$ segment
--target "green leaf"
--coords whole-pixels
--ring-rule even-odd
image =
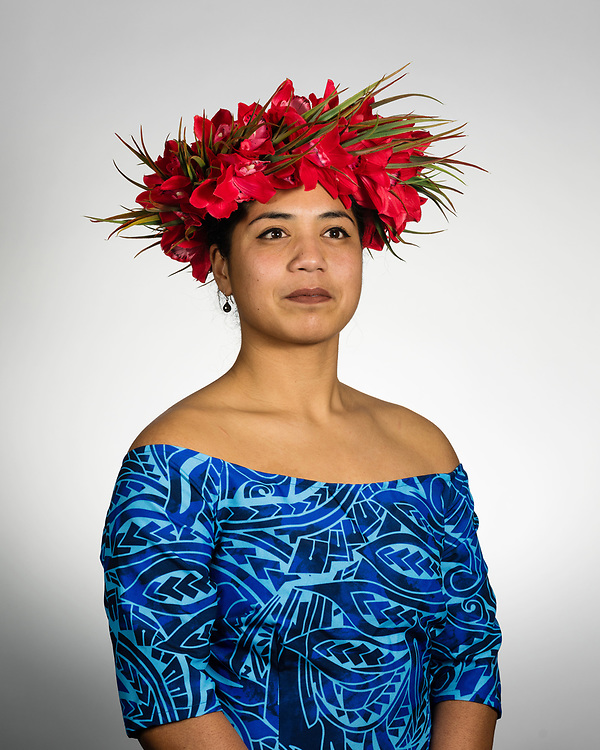
[[[443,102],[442,102],[434,97],[429,95],[417,93],[404,93],[406,94],[395,95],[379,101],[375,101],[372,105],[373,109],[383,106],[387,104],[407,98],[415,97],[424,98],[434,101],[439,104],[443,106]]]
[[[142,253],[149,249],[158,245],[160,245],[160,240],[157,241],[143,248],[139,251],[136,253],[134,257],[137,257]]]
[[[120,174],[129,182],[139,188],[140,188],[145,191],[148,188],[143,183],[139,183],[130,178],[121,170],[120,169],[114,160],[113,159],[113,164],[119,173]]]

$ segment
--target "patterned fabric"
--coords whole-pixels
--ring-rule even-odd
[[[166,445],[154,445],[132,450],[124,460],[107,518],[102,557],[106,573],[106,605],[114,648],[118,684],[127,733],[132,737],[143,728],[223,710],[250,750],[421,750],[430,747],[430,702],[458,699],[485,703],[499,710],[499,680],[496,661],[501,636],[494,616],[495,602],[476,537],[477,522],[463,467],[452,472],[370,484],[331,484],[257,472],[189,450]]]

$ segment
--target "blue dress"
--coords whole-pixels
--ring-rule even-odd
[[[134,737],[141,729],[222,710],[251,750],[424,750],[430,746],[430,704],[455,699],[484,703],[500,711],[497,653],[500,643],[494,600],[476,536],[477,521],[463,466],[450,473],[363,484],[324,483],[255,471],[190,450],[168,445],[153,445],[130,450],[123,463],[107,517],[102,551],[106,588],[105,600],[115,657],[118,686],[127,734]]]

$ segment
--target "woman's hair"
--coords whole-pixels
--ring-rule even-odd
[[[248,203],[240,203],[238,208],[228,218],[222,219],[216,219],[209,214],[204,218],[208,246],[216,245],[221,255],[224,259],[228,258],[230,253],[232,236],[236,225],[247,215]],[[359,205],[352,199],[351,209],[356,221],[360,239],[362,243],[365,227],[367,221],[369,210]]]
[[[204,220],[206,231],[207,242],[208,246],[216,245],[222,257],[226,259],[229,257],[231,246],[232,235],[236,225],[246,216],[248,208],[248,203],[241,203],[237,209],[227,218],[221,219],[216,219],[209,214],[207,214]]]

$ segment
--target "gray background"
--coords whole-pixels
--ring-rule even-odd
[[[430,93],[447,103],[443,109],[417,100],[417,107],[469,123],[465,157],[486,167],[489,173],[471,171],[448,231],[405,250],[406,264],[380,253],[366,264],[364,300],[345,334],[340,374],[350,384],[422,412],[445,429],[470,473],[505,636],[502,658],[505,715],[497,728],[497,750],[588,749],[597,745],[595,721],[598,674],[598,384],[599,376],[597,281],[598,277],[598,4],[594,2],[332,2],[84,2],[5,2],[0,33],[2,64],[2,394],[2,681],[2,746],[102,750],[136,747],[123,736],[104,615],[98,550],[104,515],[121,457],[138,431],[169,404],[213,379],[234,359],[237,343],[236,323],[219,313],[213,286],[200,290],[186,273],[167,279],[175,264],[154,250],[134,260],[135,242],[104,239],[108,228],[85,221],[85,214],[110,215],[137,194],[111,167],[113,157],[129,174],[141,175],[112,132],[127,136],[143,125],[150,150],[157,155],[165,135],[197,113],[266,98],[286,75],[294,80],[300,93],[322,92],[327,76],[353,91],[412,60],[406,90]],[[431,208],[423,228],[445,228],[445,222]]]

